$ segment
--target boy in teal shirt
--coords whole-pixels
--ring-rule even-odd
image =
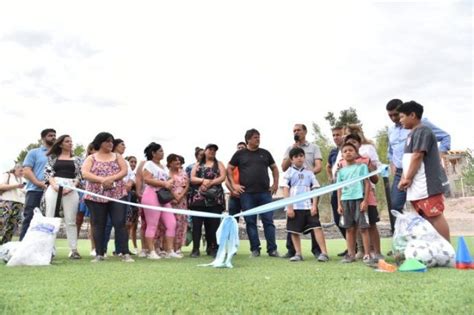
[[[368,232],[369,224],[367,212],[368,208],[368,199],[370,188],[369,178],[364,180],[344,187],[338,190],[338,212],[342,215],[342,219],[340,223],[341,227],[346,228],[346,238],[348,253],[341,262],[344,263],[350,263],[355,261],[356,236],[357,228],[359,228],[361,233],[364,247],[364,257],[370,257],[369,246],[369,236]],[[340,169],[337,174],[337,182],[341,182],[369,174],[367,164],[357,164],[356,160],[358,156],[358,149],[351,143],[345,143],[341,149],[343,158],[346,162],[346,166]]]

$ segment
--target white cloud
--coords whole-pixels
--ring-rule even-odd
[[[59,1],[39,2],[11,3],[0,11],[0,123],[7,136],[0,137],[1,150],[0,169],[7,169],[20,150],[37,139],[42,128],[55,127],[59,134],[69,133],[77,143],[87,144],[97,132],[106,130],[126,140],[128,153],[141,156],[143,148],[152,140],[163,144],[166,153],[177,152],[192,160],[195,146],[213,142],[220,145],[219,158],[228,160],[247,129],[254,127],[262,132],[262,146],[270,150],[279,164],[285,149],[292,140],[291,128],[295,122],[317,122],[325,130],[329,128],[323,118],[328,111],[339,111],[350,106],[356,107],[367,134],[373,137],[377,130],[390,123],[383,108],[390,98],[419,101],[432,121],[452,134],[454,148],[473,147],[472,138],[463,136],[470,126],[472,117],[472,10],[466,4],[424,3],[322,3],[305,2],[245,1],[229,3],[219,1],[197,2],[142,2],[132,5],[109,2],[83,2],[73,5]]]

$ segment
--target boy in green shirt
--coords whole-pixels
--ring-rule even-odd
[[[357,228],[359,228],[361,233],[364,247],[364,261],[370,258],[369,247],[370,249],[368,229],[369,225],[367,212],[368,208],[368,199],[370,188],[369,178],[365,180],[346,186],[338,190],[338,212],[342,216],[340,224],[346,231],[346,238],[348,253],[341,262],[344,263],[350,263],[355,261],[355,249]],[[358,152],[357,148],[351,143],[345,143],[341,149],[343,158],[346,162],[346,166],[340,169],[337,174],[337,182],[341,182],[369,174],[367,164],[360,164],[356,163]]]

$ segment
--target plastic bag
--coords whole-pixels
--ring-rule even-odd
[[[35,208],[34,215],[27,232],[24,238],[8,262],[6,266],[19,266],[23,265],[32,266],[41,266],[50,264],[53,253],[54,245],[57,233],[59,230],[61,219],[59,218],[48,218],[43,216],[38,208]]]
[[[414,258],[429,267],[440,266],[449,267],[453,267],[455,263],[455,251],[452,245],[441,236],[433,227],[429,222],[419,215],[412,212],[408,212],[403,214],[392,209],[391,213],[396,217],[395,229],[392,246],[396,260],[400,260]]]
[[[7,263],[13,255],[15,251],[16,251],[20,244],[20,242],[16,241],[12,242],[9,242],[4,244],[0,246],[0,259]]]

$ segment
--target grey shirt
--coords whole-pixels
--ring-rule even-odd
[[[403,168],[404,172],[408,171],[411,162],[411,158],[414,152],[425,152],[422,163],[415,176],[411,185],[407,191],[407,200],[417,200],[424,199],[430,196],[443,193],[443,172],[439,155],[436,137],[430,128],[424,125],[421,125],[411,131],[407,138],[403,158]]]
[[[304,167],[309,170],[313,171],[315,166],[315,160],[317,159],[322,160],[322,157],[320,149],[316,144],[310,143],[306,141],[303,145],[299,146],[304,150],[305,154],[305,160]],[[288,147],[284,155],[284,159],[289,159],[289,153],[294,147],[293,145]]]

